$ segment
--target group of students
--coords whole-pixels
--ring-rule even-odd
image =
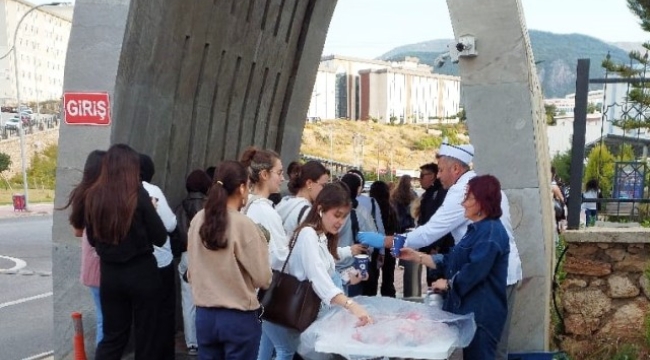
[[[84,258],[95,249],[99,281],[87,282],[88,264],[82,264],[82,282],[93,287],[99,316],[96,359],[120,359],[133,326],[136,359],[165,359],[174,357],[174,312],[171,240],[179,236],[186,243],[178,271],[182,286],[186,345],[202,359],[293,359],[297,352],[301,333],[261,319],[262,311],[256,292],[269,287],[273,270],[283,269],[300,280],[309,280],[324,305],[343,307],[358,319],[358,326],[374,323],[369,313],[352,298],[358,295],[396,296],[393,281],[395,261],[390,255],[392,235],[420,225],[407,236],[407,248],[400,258],[411,263],[416,273],[422,265],[434,269],[427,281],[434,289],[447,293],[445,310],[458,313],[476,312],[479,330],[466,355],[482,354],[480,358],[494,358],[496,344],[509,320],[514,285],[521,279],[521,266],[511,232],[500,225],[502,199],[499,181],[488,175],[464,183],[458,179],[469,170],[468,165],[454,168],[456,180],[450,181],[450,167],[423,166],[420,181],[426,190],[418,206],[408,178],[404,177],[391,193],[387,184],[375,181],[368,196],[361,196],[364,175],[353,171],[341,177],[340,181],[331,182],[329,171],[318,161],[290,166],[288,188],[291,193],[276,204],[270,198],[281,191],[285,173],[280,156],[273,151],[249,147],[238,161],[222,161],[211,177],[201,170],[193,171],[187,179],[188,196],[173,214],[159,188],[151,184],[153,161],[121,143],[104,152],[98,150],[89,155],[81,183],[70,193],[70,223],[82,240]],[[369,277],[363,278],[353,265],[354,255],[368,253],[372,258]],[[477,308],[477,295],[494,308]],[[444,195],[454,189],[453,204]],[[510,266],[517,269],[514,280],[510,280]],[[463,183],[462,196],[458,199],[458,182]],[[378,276],[382,276],[382,287],[378,289]],[[461,245],[470,240],[469,248]]]

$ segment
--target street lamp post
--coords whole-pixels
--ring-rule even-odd
[[[25,130],[22,122],[21,105],[19,79],[18,63],[17,38],[18,32],[22,23],[27,16],[34,11],[42,7],[49,6],[69,5],[71,3],[65,2],[54,2],[50,3],[47,3],[36,6],[30,9],[19,19],[14,34],[13,40],[14,64],[16,88],[16,96],[18,111],[20,122],[19,132],[22,168],[23,182],[25,202],[25,208],[27,211],[29,202],[28,199],[28,188],[26,164],[25,143],[25,136],[24,132]]]

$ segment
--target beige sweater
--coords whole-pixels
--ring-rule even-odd
[[[248,311],[258,309],[260,305],[256,295],[256,288],[268,288],[272,275],[269,261],[268,246],[260,230],[248,217],[238,212],[228,209],[228,223],[226,234],[228,241],[227,248],[214,251],[206,248],[202,243],[199,233],[200,228],[204,222],[204,209],[197,213],[191,222],[188,234],[188,261],[189,275],[195,306],[206,307],[218,307]]]

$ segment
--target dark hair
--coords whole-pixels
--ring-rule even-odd
[[[300,172],[301,164],[297,161],[293,161],[288,165],[287,170],[287,172],[289,179],[290,182],[294,177],[299,176]]]
[[[435,163],[428,163],[423,165],[419,168],[421,171],[426,170],[436,174],[438,173],[438,165]]]
[[[264,150],[251,146],[244,150],[244,152],[241,156],[240,161],[245,167],[249,169],[250,175],[250,180],[254,185],[260,181],[260,173],[264,170],[270,170],[273,168],[275,161],[280,158],[276,152],[271,150]]]
[[[482,211],[488,219],[498,219],[502,216],[501,201],[502,199],[500,183],[498,179],[491,175],[481,175],[470,179],[467,186],[467,194],[472,194],[480,206]]]
[[[326,174],[329,175],[330,173],[328,169],[321,163],[313,160],[309,161],[302,166],[298,164],[296,169],[293,171],[297,171],[297,176],[291,176],[288,184],[288,188],[290,192],[294,195],[298,193],[298,191],[306,186],[307,180],[311,180],[315,182],[321,177]]]
[[[282,194],[280,193],[270,193],[268,199],[271,200],[273,203],[274,208],[282,199]]]
[[[356,173],[352,173],[348,172],[339,180],[346,185],[349,191],[349,195],[351,199],[353,208],[356,209],[358,203],[356,199],[358,195],[358,190],[362,185],[362,180]]]
[[[396,211],[390,202],[390,189],[387,183],[380,181],[374,181],[370,187],[369,196],[374,199],[377,203],[381,213],[382,219],[386,233],[386,235],[393,235],[397,230],[398,225],[397,222],[397,215]]]
[[[359,176],[361,181],[361,186],[362,188],[365,184],[365,178],[364,173],[357,169],[351,169],[346,173],[351,174],[355,174]]]
[[[151,157],[147,154],[139,153],[140,165],[140,176],[141,180],[150,183],[155,173],[155,166],[153,161]]]
[[[126,144],[117,144],[110,147],[102,161],[102,166],[100,174],[95,182],[88,190],[85,197],[85,220],[92,228],[92,234],[98,241],[113,244],[118,244],[124,239],[131,227],[138,201],[138,192],[141,187],[140,174],[140,161],[139,154]]]
[[[318,232],[324,232],[320,212],[326,212],[334,208],[352,205],[350,200],[349,191],[344,183],[326,183],[315,200],[309,212],[300,226],[295,231],[293,236],[297,236],[304,227],[311,227]],[[338,242],[338,234],[325,233],[328,240],[328,250],[335,260],[340,260],[337,252]]]
[[[186,188],[187,192],[199,192],[203,194],[207,195],[211,185],[212,180],[205,171],[198,169],[191,172],[186,179]]]
[[[401,176],[397,185],[394,189],[391,195],[392,201],[397,205],[409,206],[409,205],[415,198],[412,188],[411,182],[412,180],[411,176],[406,175]]]
[[[248,172],[244,166],[239,162],[235,161],[224,161],[219,166],[217,170],[204,207],[204,222],[199,230],[199,232],[203,245],[210,250],[216,250],[226,248],[228,244],[228,240],[225,236],[228,220],[227,201],[230,196],[236,193],[242,184],[246,185],[248,176]]]
[[[211,166],[207,168],[206,169],[205,171],[208,176],[209,176],[211,181],[213,180],[215,171],[216,171],[216,167],[215,166]]]
[[[63,210],[72,207],[69,217],[69,223],[76,229],[84,229],[84,204],[86,192],[99,176],[101,171],[102,160],[106,153],[106,151],[100,150],[95,150],[90,152],[86,159],[81,182],[70,192],[66,205],[57,210]]]
[[[597,179],[590,179],[586,184],[586,190],[598,190],[599,188],[599,183]]]

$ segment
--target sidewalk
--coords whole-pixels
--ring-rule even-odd
[[[23,217],[32,216],[45,216],[53,214],[53,203],[38,203],[36,204],[30,204],[28,207],[29,211],[14,211],[13,205],[0,205],[0,219],[7,218]]]

